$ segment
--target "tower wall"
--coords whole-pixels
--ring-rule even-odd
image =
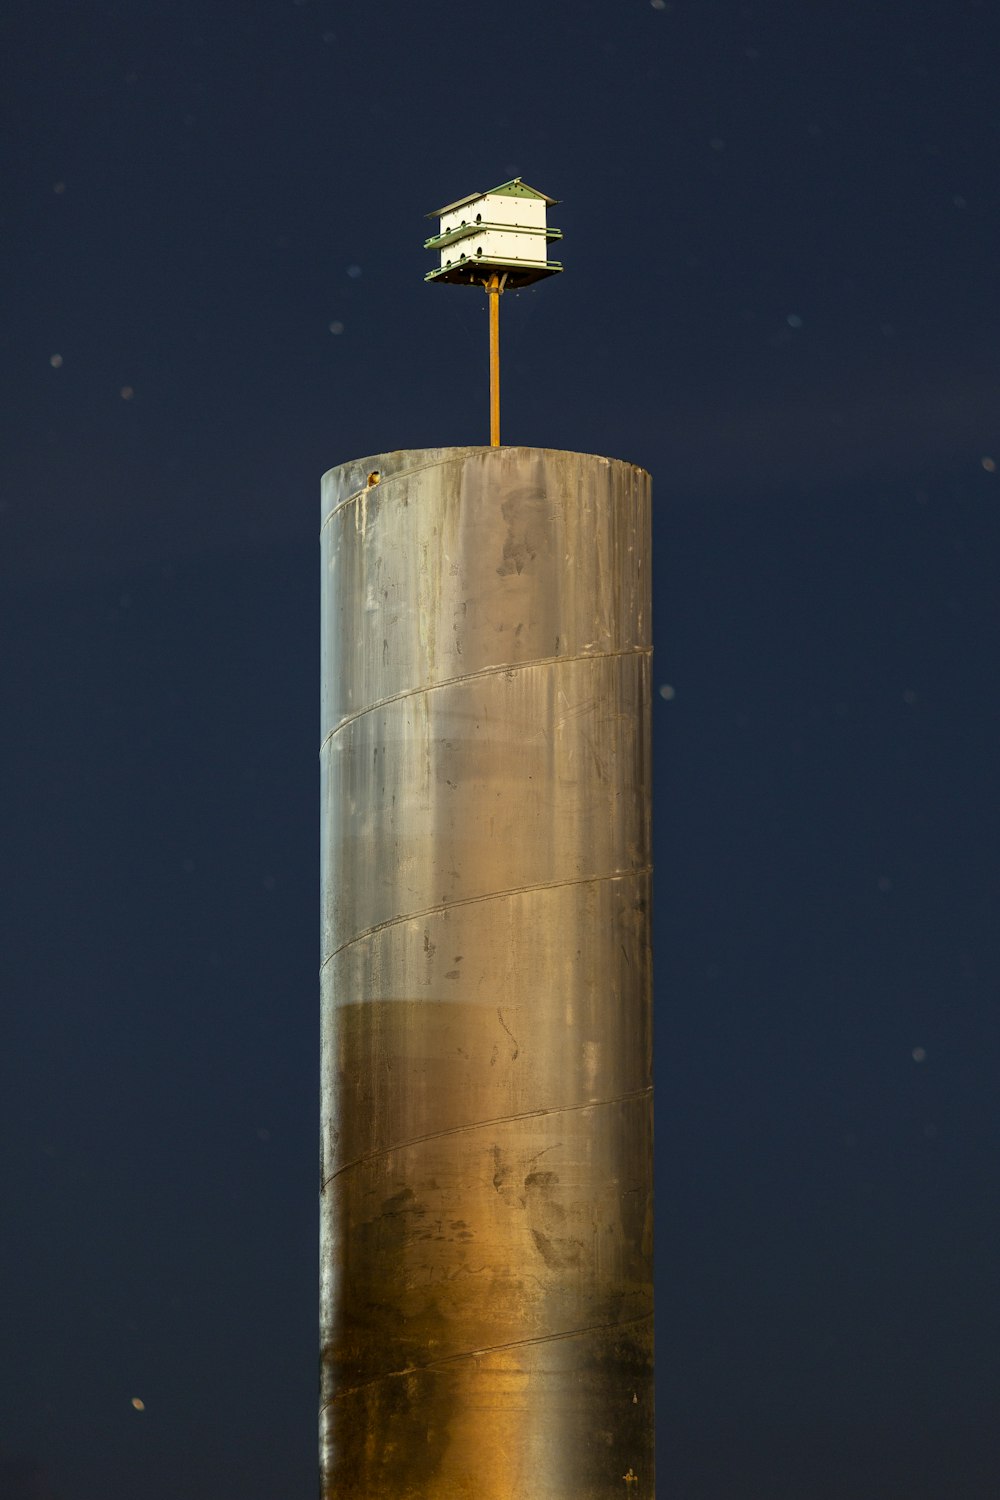
[[[451,448],[386,454],[333,468],[323,479],[322,856],[322,1494],[352,1500],[585,1500],[653,1497],[649,671],[649,476],[635,466],[601,457],[525,448]]]

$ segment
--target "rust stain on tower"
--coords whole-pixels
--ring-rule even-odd
[[[601,457],[519,447],[467,447],[382,454],[332,469],[323,479],[322,858],[322,1485],[327,1500],[648,1500],[653,1494],[649,668],[649,476],[635,466]]]

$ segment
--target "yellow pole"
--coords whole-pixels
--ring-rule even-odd
[[[502,289],[499,275],[493,274],[485,285],[489,298],[490,348],[490,446],[500,446],[499,337],[499,297]]]

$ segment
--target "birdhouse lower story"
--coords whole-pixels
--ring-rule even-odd
[[[429,273],[424,279],[483,284],[495,273],[507,273],[507,286],[522,286],[562,270],[562,264],[547,259],[547,243],[562,237],[559,230],[515,230],[505,226],[480,225],[471,230],[457,230],[447,235],[436,236],[427,242],[426,249],[440,249],[440,265]]]

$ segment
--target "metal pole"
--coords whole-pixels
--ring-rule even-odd
[[[322,1493],[326,1500],[653,1500],[651,999],[649,941],[649,475],[626,462],[548,450],[480,447],[398,452],[343,465],[324,476],[322,731]]]
[[[489,299],[490,378],[490,442],[493,447],[500,447],[500,374],[499,351],[499,301],[502,290],[502,284],[498,273],[490,277],[486,287]]]

